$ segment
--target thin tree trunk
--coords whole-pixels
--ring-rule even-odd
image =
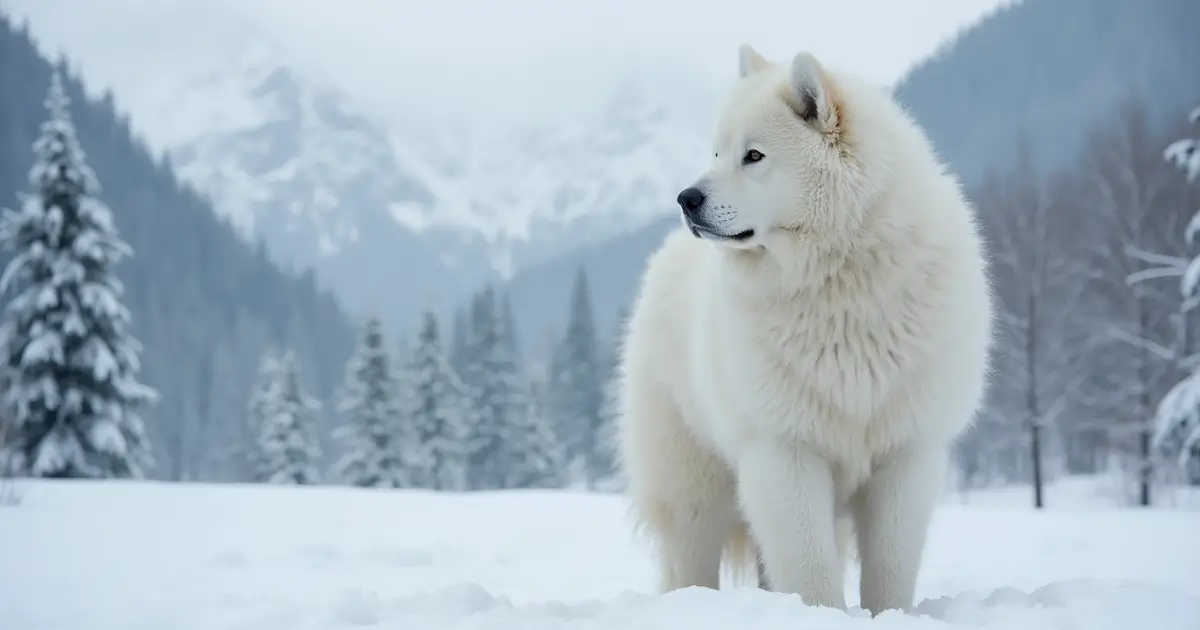
[[[588,491],[590,492],[595,490],[596,482],[595,468],[596,468],[595,454],[596,448],[596,427],[593,417],[588,417],[586,423],[586,427],[584,450],[585,483]]]
[[[1035,509],[1042,509],[1044,506],[1042,473],[1041,458],[1041,426],[1035,421],[1031,426],[1031,446],[1032,468],[1034,499],[1034,505]]]
[[[178,482],[183,481],[186,473],[186,462],[185,462],[187,443],[186,428],[186,413],[177,422],[175,447],[176,451],[171,474],[172,480]]]
[[[1139,400],[1140,429],[1139,434],[1139,506],[1149,506],[1151,502],[1151,491],[1150,487],[1152,474],[1151,450],[1150,445],[1151,440],[1149,423],[1152,414],[1153,404],[1150,397],[1148,368],[1149,360],[1146,350],[1142,350],[1138,370],[1140,383]],[[1148,333],[1149,329],[1148,314],[1141,301],[1141,295],[1137,294],[1134,301],[1137,312],[1139,335],[1143,338],[1149,338]]]
[[[1144,427],[1140,435],[1140,446],[1142,462],[1140,480],[1139,505],[1143,507],[1149,507],[1151,504],[1151,496],[1150,489],[1152,473],[1151,456],[1151,435],[1148,427]]]
[[[1043,509],[1043,486],[1041,452],[1041,421],[1038,396],[1037,349],[1037,340],[1038,323],[1037,314],[1038,291],[1031,285],[1027,298],[1026,362],[1027,378],[1027,410],[1031,433],[1030,451],[1032,460],[1034,503],[1035,509]],[[1037,255],[1035,251],[1035,265]]]

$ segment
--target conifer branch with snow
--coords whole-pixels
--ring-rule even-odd
[[[1159,452],[1174,453],[1180,468],[1186,468],[1191,460],[1200,458],[1200,368],[1193,365],[1191,373],[1171,388],[1160,401],[1155,411],[1154,428],[1152,443]],[[1172,142],[1164,152],[1164,159],[1172,163],[1183,172],[1188,182],[1194,182],[1200,175],[1200,140],[1188,138]],[[1180,267],[1181,284],[1180,289],[1184,313],[1192,309],[1200,296],[1200,255]],[[1195,238],[1200,231],[1200,211],[1197,211],[1187,225],[1183,237],[1189,245],[1194,244]],[[1200,122],[1200,108],[1195,108],[1189,117],[1189,121],[1194,124]]]
[[[1182,171],[1189,182],[1193,182],[1200,177],[1200,139],[1192,138],[1183,138],[1175,141],[1168,145],[1164,151],[1164,159],[1172,163]],[[1193,124],[1200,124],[1200,107],[1196,107],[1189,115],[1189,122]]]
[[[133,252],[117,233],[111,210],[97,198],[101,189],[78,143],[61,77],[54,73],[46,102],[49,115],[33,148],[37,158],[29,174],[30,193],[23,196],[20,210],[6,210],[0,222],[0,242],[15,255],[0,278],[0,292],[9,297],[0,331],[0,367],[6,385],[2,402],[11,425],[0,457],[18,475],[46,477],[140,477],[154,463],[138,408],[157,400],[157,392],[138,381],[140,343],[129,334],[130,314],[120,300],[124,287],[113,274],[114,265]]]

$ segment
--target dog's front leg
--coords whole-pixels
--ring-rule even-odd
[[[909,610],[912,606],[928,525],[945,480],[947,457],[945,449],[923,447],[917,450],[903,451],[880,462],[865,486],[861,488],[852,500],[861,564],[861,605],[874,615],[890,609]]]
[[[738,464],[738,492],[743,511],[759,544],[766,572],[772,591],[799,594],[804,602],[810,605],[845,608],[841,565],[836,544],[834,490],[831,467],[823,459],[788,445],[764,443],[748,450]]]

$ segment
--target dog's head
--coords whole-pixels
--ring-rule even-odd
[[[848,229],[861,220],[843,198],[861,176],[851,151],[847,112],[840,87],[815,57],[802,51],[788,64],[772,64],[747,45],[740,49],[740,75],[721,116],[714,144],[712,166],[700,179],[677,196],[685,224],[695,236],[729,247],[741,249],[769,247],[781,237],[817,239]]]

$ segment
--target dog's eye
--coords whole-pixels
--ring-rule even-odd
[[[764,155],[759,151],[755,149],[751,149],[744,155],[743,160],[743,164],[748,164],[755,163],[763,159]]]

